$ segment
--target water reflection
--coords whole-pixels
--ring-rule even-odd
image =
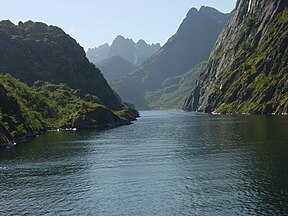
[[[244,159],[245,167],[242,172],[243,174],[243,181],[249,181],[249,187],[247,190],[248,200],[255,205],[255,209],[263,214],[270,215],[274,214],[281,215],[287,215],[288,213],[287,207],[283,203],[288,203],[288,167],[285,165],[288,164],[287,152],[288,154],[287,118],[275,116],[253,116],[253,118],[247,119],[241,128],[243,145],[246,145],[247,157]]]
[[[104,131],[87,131],[48,133],[26,144],[20,145],[10,151],[0,152],[0,173],[1,181],[0,188],[2,199],[0,203],[0,215],[30,214],[37,215],[171,215],[251,215],[259,214],[268,215],[274,214],[288,215],[288,180],[287,160],[288,146],[288,121],[286,117],[268,116],[216,116],[174,111],[149,111],[141,113],[142,117],[135,124]]]
[[[260,116],[207,116],[198,120],[194,118],[184,118],[185,125],[189,125],[186,129],[183,136],[178,136],[178,140],[176,141],[181,149],[178,153],[185,167],[184,172],[182,166],[180,169],[183,176],[183,185],[187,185],[182,192],[186,195],[182,202],[184,206],[190,205],[190,209],[197,212],[204,211],[208,214],[214,214],[215,212],[231,214],[254,214],[258,212],[267,215],[277,213],[283,216],[287,214],[287,207],[282,203],[287,203],[288,195],[288,170],[286,164],[288,164],[287,152],[288,153],[287,119],[282,117]],[[204,198],[207,201],[203,204]],[[225,207],[225,212],[223,209],[223,204]]]

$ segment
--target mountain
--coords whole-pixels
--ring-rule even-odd
[[[238,0],[236,8],[231,19],[219,38],[210,57],[207,67],[201,75],[195,88],[184,104],[183,109],[188,110],[205,112],[228,113],[249,113],[256,114],[279,113],[287,113],[288,103],[288,66],[287,62],[288,56],[288,0],[271,1],[257,0]]]
[[[24,23],[20,21],[17,26],[8,20],[0,22],[0,72],[10,73],[21,81],[31,86],[35,81],[40,80],[48,81],[55,84],[62,83],[66,83],[72,88],[80,88],[86,92],[97,96],[104,105],[112,109],[121,109],[121,104],[118,97],[110,87],[98,69],[91,63],[87,59],[83,48],[72,38],[58,27],[53,26],[49,26],[43,23],[29,21]]]
[[[96,65],[98,66],[98,63],[102,61],[110,58],[115,56],[119,56],[124,59],[127,60],[134,65],[139,65],[153,54],[159,50],[160,48],[160,44],[158,43],[149,45],[145,41],[141,39],[136,43],[131,39],[126,38],[122,37],[124,36],[118,35],[114,40],[111,46],[107,44],[102,45],[98,47],[90,49],[88,49],[87,54],[87,58]]]
[[[110,58],[104,60],[98,63],[97,62],[97,66],[101,71],[107,81],[109,82],[113,80],[118,79],[125,76],[136,68],[136,66],[131,63],[127,60],[124,59],[117,55]]]
[[[93,64],[89,62],[82,47],[72,38],[59,28],[54,26],[49,26],[43,23],[30,21],[16,25],[8,20],[0,22],[0,138],[0,142],[7,141],[6,139],[18,137],[23,135],[36,134],[56,127],[61,128],[69,127],[84,128],[91,128],[105,126],[115,126],[123,124],[127,124],[138,115],[136,110],[130,105],[122,103],[120,98],[110,87],[99,70]]]
[[[146,92],[159,91],[162,87],[165,80],[175,76],[182,75],[200,63],[207,60],[215,42],[230,16],[230,14],[224,14],[213,8],[203,6],[199,11],[196,8],[192,8],[188,13],[177,31],[160,50],[142,64],[139,68],[132,72],[126,77],[120,80],[111,83],[113,89],[117,91],[124,101],[132,102],[140,109],[148,108],[140,106],[139,99],[143,102]],[[127,92],[132,93],[126,90],[128,87],[138,94],[142,95],[142,98],[137,97],[135,101],[129,100],[128,96],[123,93]]]

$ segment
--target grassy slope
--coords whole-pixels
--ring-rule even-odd
[[[288,9],[286,8],[283,12],[279,14],[275,20],[269,25],[268,32],[261,40],[259,44],[255,44],[256,31],[261,20],[254,19],[246,20],[242,27],[243,32],[251,32],[249,37],[246,41],[242,42],[238,51],[236,60],[239,66],[234,70],[225,75],[230,78],[235,76],[233,83],[227,89],[222,104],[218,105],[216,112],[228,113],[238,111],[236,112],[249,113],[269,113],[274,112],[279,113],[285,111],[285,108],[287,113],[288,103],[288,97],[287,86],[285,92],[285,85],[287,85],[288,75],[288,67],[287,63],[288,51],[287,41],[288,29]],[[271,59],[271,61],[267,61],[267,59]]]

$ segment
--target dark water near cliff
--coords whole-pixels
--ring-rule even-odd
[[[104,131],[50,132],[29,143],[19,145],[12,150],[0,152],[0,215],[147,215],[288,215],[288,118],[284,116],[216,116],[187,113],[176,111],[148,111],[141,113],[142,117],[135,124]]]

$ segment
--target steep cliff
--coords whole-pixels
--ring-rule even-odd
[[[238,0],[236,8],[230,21],[219,37],[213,50],[206,68],[200,77],[195,88],[184,104],[183,109],[188,110],[206,112],[229,113],[252,113],[256,114],[279,113],[287,113],[288,103],[288,66],[287,62],[288,56],[288,0],[269,1],[263,0]]]
[[[130,102],[134,104],[141,109],[146,109],[140,105],[143,104],[145,94],[148,92],[161,90],[163,86],[163,82],[167,79],[177,76],[182,75],[203,61],[207,60],[215,42],[230,16],[230,14],[224,14],[213,8],[202,6],[199,11],[195,8],[192,8],[187,14],[176,33],[162,46],[160,50],[143,63],[140,67],[122,79],[111,83],[112,88],[116,90],[124,101]],[[143,97],[130,97],[134,92]],[[125,88],[134,89],[132,93]],[[136,100],[131,101],[130,98],[136,98]],[[128,91],[129,95],[124,94]]]

